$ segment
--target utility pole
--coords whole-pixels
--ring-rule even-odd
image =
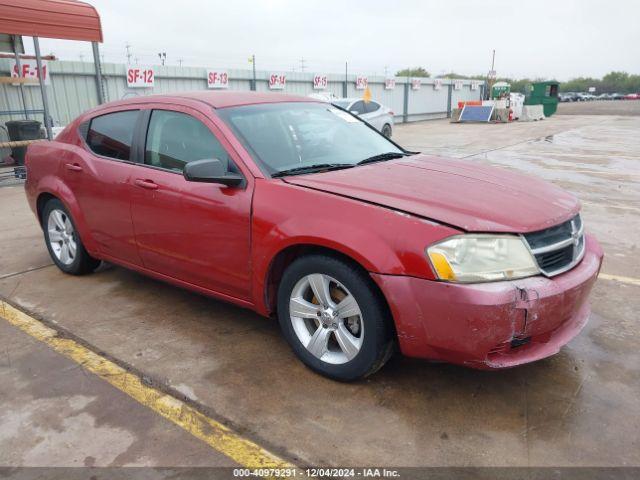
[[[305,70],[305,59],[303,58],[300,59],[300,64],[301,72],[304,72]]]
[[[343,87],[343,97],[345,97],[345,99],[348,95],[348,62],[345,62],[345,75]]]
[[[127,64],[128,66],[130,64],[131,56],[130,50],[131,46],[128,42],[125,46],[126,50]]]
[[[495,67],[495,49],[493,49],[492,54],[492,58],[491,69],[488,76],[487,77],[487,90],[484,95],[486,99],[490,99],[492,86],[495,81],[496,76]]]
[[[252,79],[251,90],[254,91],[257,89],[256,80],[256,63],[255,54],[253,54],[250,60],[252,64]]]

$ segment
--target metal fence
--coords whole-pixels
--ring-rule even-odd
[[[385,78],[381,76],[369,76],[368,83],[373,99],[391,108],[394,112],[397,122],[407,122],[447,117],[460,100],[480,100],[484,87],[481,83],[473,90],[471,80],[458,80],[423,78],[419,89],[412,89],[410,78],[396,77],[394,89],[385,89]],[[47,86],[52,119],[55,126],[64,126],[82,112],[98,104],[94,65],[90,63],[69,61],[49,61],[51,85]],[[111,101],[131,96],[207,89],[207,68],[167,66],[154,66],[155,84],[153,88],[128,88],[126,80],[126,66],[122,64],[102,64],[105,99]],[[0,124],[10,120],[24,118],[24,108],[18,87],[10,84],[0,84]],[[356,75],[327,74],[328,84],[326,90],[338,96],[361,97],[363,92],[356,89]],[[313,89],[313,73],[285,72],[286,77],[285,93],[307,95],[318,91]],[[250,90],[253,76],[251,70],[228,69],[230,90]],[[42,121],[42,101],[39,87],[25,86],[27,109],[31,117]],[[256,91],[269,91],[268,80],[272,72],[256,71]],[[0,59],[0,76],[9,75],[11,61],[7,59]]]

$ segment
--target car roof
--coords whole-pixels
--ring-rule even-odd
[[[271,103],[296,102],[306,102],[325,103],[319,100],[307,97],[269,92],[239,91],[231,91],[204,91],[180,92],[165,94],[132,97],[122,100],[116,101],[101,105],[100,107],[112,107],[121,105],[166,102],[170,103],[186,101],[195,101],[205,103],[216,109],[247,105]]]

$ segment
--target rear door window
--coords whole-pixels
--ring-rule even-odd
[[[358,101],[352,105],[349,109],[352,113],[354,112],[358,112],[356,113],[361,114],[366,113],[363,101]]]
[[[381,106],[377,103],[372,101],[364,104],[365,105],[366,113],[372,113],[377,111],[380,107]]]
[[[135,128],[139,113],[137,109],[106,114],[93,118],[90,123],[86,138],[87,144],[91,150],[98,155],[121,160],[131,160],[131,150]]]

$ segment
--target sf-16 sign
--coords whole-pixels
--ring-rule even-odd
[[[127,80],[127,88],[152,88],[155,84],[155,76],[153,68],[149,67],[135,66],[127,66],[126,78]]]
[[[209,89],[224,89],[228,88],[229,84],[229,79],[227,71],[216,71],[208,70],[207,73],[207,85]]]
[[[42,75],[39,74],[36,60],[28,59],[21,59],[20,69],[19,70],[16,63],[13,59],[10,64],[11,74],[11,78],[21,78],[32,79],[33,82],[24,83],[24,85],[31,86],[38,86],[38,78],[42,78],[44,85],[49,85],[51,84],[49,72],[49,67],[47,61],[42,60]]]
[[[286,83],[286,75],[277,73],[272,73],[269,78],[269,89],[274,90],[284,90]]]
[[[359,90],[364,90],[367,88],[368,84],[368,78],[363,76],[358,76],[356,79],[356,89]]]

